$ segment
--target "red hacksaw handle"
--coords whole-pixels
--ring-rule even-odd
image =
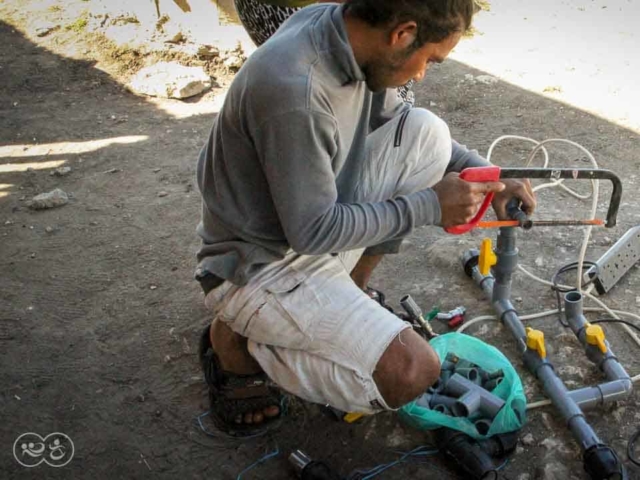
[[[501,170],[499,166],[489,166],[485,167],[476,167],[464,169],[460,174],[460,178],[469,182],[488,182],[499,181]],[[480,208],[472,220],[466,224],[445,228],[445,232],[458,235],[466,233],[476,227],[483,217],[491,204],[495,194],[492,192],[487,194]]]

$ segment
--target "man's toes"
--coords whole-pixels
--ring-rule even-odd
[[[280,408],[275,405],[271,405],[273,406],[266,407],[263,411],[264,416],[267,418],[271,418],[276,417],[278,416],[280,412]]]
[[[250,411],[249,413],[245,413],[244,418],[244,420],[243,418],[245,424],[252,424],[253,422],[253,415]]]
[[[255,424],[259,424],[263,422],[264,420],[264,416],[262,412],[254,412],[253,415],[253,423]]]

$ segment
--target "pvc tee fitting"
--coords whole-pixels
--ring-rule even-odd
[[[479,411],[487,418],[494,419],[505,404],[503,400],[458,374],[454,374],[447,383],[445,391],[448,395],[458,398],[455,411],[456,416],[467,416]],[[462,415],[465,413],[469,415]]]

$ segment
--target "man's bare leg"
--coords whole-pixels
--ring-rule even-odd
[[[210,339],[213,350],[218,357],[223,370],[236,374],[253,374],[262,372],[262,368],[249,353],[247,349],[247,339],[237,334],[221,321],[214,319],[211,326],[210,333]],[[265,418],[269,418],[276,417],[279,413],[279,406],[274,405],[264,409],[263,411],[249,412],[245,413],[243,418],[241,415],[235,418],[236,423],[258,424],[263,422]]]
[[[374,270],[383,258],[383,254],[379,255],[362,255],[353,269],[350,275],[355,284],[364,291],[367,286]]]
[[[406,329],[398,335],[384,352],[375,369],[373,377],[383,398],[389,407],[398,408],[413,400],[436,382],[440,373],[440,363],[437,355],[425,340],[412,330]],[[224,370],[237,374],[249,374],[261,372],[261,367],[247,351],[247,339],[235,333],[225,323],[214,320],[211,327],[210,336],[213,349],[216,353]],[[375,268],[382,261],[383,254],[373,256],[362,256],[351,273],[351,277],[358,287],[365,289]],[[250,412],[241,417],[236,418],[236,423],[261,423],[265,419],[279,415],[279,407],[275,405],[265,409],[261,412]]]
[[[436,382],[440,375],[440,362],[438,356],[428,343],[422,337],[412,330],[405,330],[394,339],[382,356],[377,365],[373,375],[374,379],[382,396],[391,408],[399,408],[414,399]],[[351,278],[358,287],[365,291],[373,272],[384,256],[378,255],[367,256],[363,255],[351,272]]]

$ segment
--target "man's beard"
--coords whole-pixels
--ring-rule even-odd
[[[374,93],[380,92],[388,88],[402,86],[400,85],[395,85],[392,79],[395,72],[402,66],[404,62],[410,55],[412,51],[402,51],[394,54],[388,57],[380,57],[372,60],[361,67],[364,74],[367,87]]]

